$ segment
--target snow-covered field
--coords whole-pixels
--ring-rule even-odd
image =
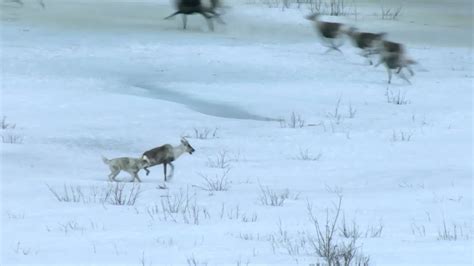
[[[315,251],[310,239],[316,239],[316,230],[308,212],[308,205],[324,231],[327,216],[334,221],[338,199],[342,199],[335,240],[339,247],[351,240],[340,236],[344,221],[349,228],[356,224],[358,256],[370,256],[370,265],[472,265],[473,214],[472,159],[472,91],[473,87],[472,4],[469,0],[443,1],[414,1],[404,5],[405,13],[397,20],[382,20],[373,14],[380,11],[372,0],[359,5],[359,17],[331,18],[374,31],[388,31],[389,39],[405,43],[410,56],[419,62],[411,85],[396,76],[388,87],[385,68],[369,66],[347,40],[342,53],[325,53],[310,24],[302,17],[310,12],[305,9],[280,10],[244,1],[227,1],[224,25],[216,24],[216,32],[209,32],[203,17],[189,16],[187,32],[181,29],[181,19],[162,20],[173,11],[168,1],[50,0],[42,10],[34,1],[27,1],[23,7],[3,1],[1,19],[1,116],[5,117],[1,148],[1,265],[72,265],[197,265],[312,264],[325,262]],[[140,171],[142,183],[133,185],[125,172],[118,177],[124,181],[114,185],[107,181],[108,167],[101,161],[101,155],[111,158],[124,156],[139,157],[144,151],[166,143],[177,145],[181,136],[187,136],[196,153],[183,155],[175,162],[176,170],[166,190],[159,188],[163,181],[162,166],[153,167],[149,176]],[[270,206],[263,203],[262,197],[269,193],[281,196],[282,206]],[[205,191],[207,180],[223,179],[224,191]],[[117,189],[122,189],[121,200],[139,190],[136,201],[117,205]],[[292,113],[301,119],[302,127],[288,127]],[[70,199],[59,202],[53,192]]]

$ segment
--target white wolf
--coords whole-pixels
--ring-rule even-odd
[[[141,182],[140,177],[139,179],[138,172],[143,169],[149,165],[147,161],[141,158],[135,158],[123,157],[112,159],[108,159],[103,156],[102,157],[103,162],[109,166],[111,172],[108,177],[109,177],[109,181],[117,181],[115,178],[122,170],[128,172],[133,178],[131,182],[135,182],[135,179]]]

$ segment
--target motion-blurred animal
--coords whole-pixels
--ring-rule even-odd
[[[410,66],[418,63],[412,59],[407,57],[404,46],[402,44],[385,40],[381,40],[378,45],[378,50],[380,54],[380,58],[379,62],[374,66],[376,67],[383,63],[387,69],[388,77],[388,83],[391,84],[392,74],[392,70],[396,70],[396,74],[398,74],[401,78],[410,83],[409,79],[405,75],[402,70],[406,68],[411,76],[415,75],[413,71]]]
[[[317,32],[320,36],[323,41],[325,46],[329,48],[326,52],[332,50],[336,50],[342,53],[342,51],[338,48],[343,45],[342,33],[344,33],[345,25],[346,24],[334,22],[328,22],[320,20],[320,16],[317,12],[313,14],[309,15],[305,18],[314,22],[314,26]]]
[[[377,46],[383,39],[386,35],[386,33],[374,33],[357,31],[359,30],[353,26],[346,31],[346,33],[352,41],[355,46],[362,50],[361,55],[368,60],[370,65],[374,64],[370,58],[371,55],[378,54],[379,50]]]
[[[175,7],[178,10],[164,19],[168,19],[173,17],[179,14],[182,14],[183,25],[183,29],[186,29],[187,23],[187,15],[198,14],[202,15],[206,20],[209,28],[212,32],[214,30],[214,26],[212,20],[214,17],[220,24],[225,24],[223,20],[221,19],[220,14],[215,11],[220,5],[219,0],[210,0],[210,6],[203,5],[201,0],[175,0]]]

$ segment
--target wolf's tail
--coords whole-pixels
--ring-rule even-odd
[[[102,155],[102,159],[105,164],[109,165],[110,161],[110,160],[103,156]]]

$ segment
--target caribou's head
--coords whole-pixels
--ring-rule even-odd
[[[192,154],[195,150],[189,143],[185,138],[181,138],[181,144],[185,147],[185,151],[189,153],[190,154]]]
[[[308,20],[312,21],[316,21],[318,19],[319,15],[318,13],[312,13],[314,14],[307,15],[305,18]]]

